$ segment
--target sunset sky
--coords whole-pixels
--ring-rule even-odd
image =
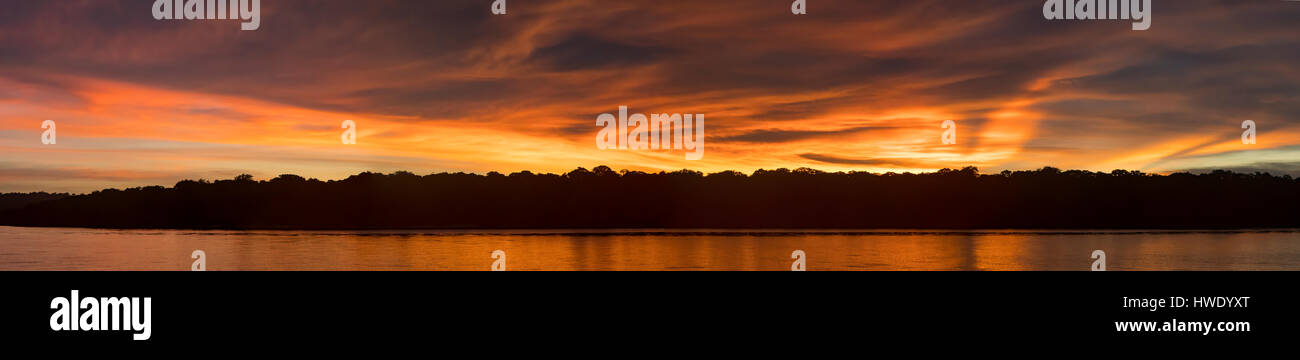
[[[721,171],[808,167],[831,171],[928,171],[974,165],[986,173],[1049,166],[1092,170],[1197,171],[1221,168],[1300,175],[1300,1],[1155,0],[1150,30],[1132,31],[1128,20],[1080,21],[1044,20],[1041,0],[844,1],[809,0],[808,15],[791,15],[790,0],[681,1],[509,0],[508,15],[492,16],[489,0],[404,1],[262,0],[261,29],[241,32],[238,20],[160,21],[151,16],[152,0],[0,1],[0,191],[82,191],[175,183],[183,179],[226,179],[245,172],[263,179],[286,173],[335,180],[364,171],[562,172],[606,164],[616,169]],[[621,104],[636,113],[697,113],[706,115],[705,158],[688,162],[681,151],[599,150],[595,144],[597,115],[616,112]],[[958,123],[958,145],[942,145],[940,123],[950,119]],[[1241,122],[1250,119],[1259,125],[1258,145],[1241,144]],[[358,123],[358,145],[341,144],[342,120]],[[57,121],[57,145],[41,145],[41,122]]]

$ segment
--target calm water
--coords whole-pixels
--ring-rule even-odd
[[[670,232],[637,230],[621,231],[410,231],[352,232],[322,231],[195,231],[56,229],[0,227],[0,270],[189,270],[195,249],[206,251],[209,270],[489,270],[494,249],[507,251],[507,270],[790,270],[792,250],[805,250],[808,270],[1089,270],[1092,250],[1106,250],[1109,270],[1300,270],[1300,231],[1192,232],[1081,231],[1077,232],[990,231],[708,231]]]

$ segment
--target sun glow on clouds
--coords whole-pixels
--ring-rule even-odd
[[[789,16],[788,9],[727,2],[688,2],[555,0],[513,4],[508,16],[494,17],[477,2],[287,1],[266,2],[262,29],[242,33],[217,24],[156,22],[128,2],[101,1],[60,5],[27,1],[0,15],[0,166],[0,191],[88,191],[108,187],[169,185],[181,179],[226,178],[245,172],[264,179],[286,173],[332,180],[363,171],[565,172],[581,166],[652,171],[688,168],[705,172],[805,167],[833,171],[925,171],[974,165],[986,172],[1049,166],[1107,171],[1118,168],[1162,172],[1213,167],[1298,169],[1300,124],[1300,44],[1293,35],[1300,6],[1260,2],[1184,1],[1160,4],[1159,25],[1141,33],[1108,24],[1048,22],[1041,18],[1041,1],[820,1],[808,16]],[[595,116],[616,111],[621,104],[638,113],[700,113],[706,116],[705,158],[686,162],[680,152],[597,150]],[[1260,122],[1259,145],[1241,145],[1237,125],[1246,118]],[[41,145],[39,123],[46,118],[58,121],[59,145]],[[343,145],[339,140],[343,119],[358,122],[358,145]],[[957,145],[940,144],[943,120],[958,122]]]

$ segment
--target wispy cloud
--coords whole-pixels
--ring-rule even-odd
[[[559,171],[602,164],[640,170],[691,168],[708,171],[807,166],[833,170],[920,170],[975,165],[987,170],[1052,166],[1101,170],[1120,167],[1157,171],[1263,163],[1261,150],[1289,152],[1300,116],[1300,43],[1294,35],[1300,7],[1280,1],[1189,0],[1159,3],[1157,23],[1147,32],[1103,22],[1051,22],[1041,18],[1041,1],[820,1],[808,15],[791,16],[785,3],[555,0],[511,3],[508,16],[493,16],[482,2],[280,0],[264,3],[262,28],[247,32],[202,22],[169,22],[152,20],[147,1],[15,2],[0,14],[0,129],[7,174],[66,168],[70,189],[152,184],[161,178],[206,176],[215,172],[297,173],[313,178],[368,170]],[[602,152],[594,147],[595,117],[622,105],[641,112],[703,113],[708,115],[709,156],[699,163],[657,153]],[[231,145],[221,153],[165,152],[122,151],[121,147],[140,140],[179,144]],[[1261,124],[1260,144],[1250,149],[1233,143],[1245,118]],[[51,148],[34,141],[42,119],[59,120],[60,144]],[[338,146],[339,122],[358,120],[362,142],[352,149]],[[940,122],[951,119],[960,124],[957,146],[939,145]],[[105,178],[85,174],[168,169],[166,175]],[[299,156],[266,156],[280,151],[324,154],[335,161],[307,163]],[[42,190],[40,182],[0,184],[0,191]]]

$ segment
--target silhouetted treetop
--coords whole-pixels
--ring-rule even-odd
[[[1051,168],[980,175],[978,168],[944,169],[931,173],[827,172],[809,168],[760,170],[747,174],[730,170],[708,174],[690,170],[650,173],[598,166],[590,170],[579,168],[564,174],[540,174],[524,171],[508,174],[439,173],[422,176],[405,171],[388,174],[365,172],[340,180],[325,181],[287,174],[260,181],[245,173],[231,180],[182,180],[170,188],[155,186],[121,190],[109,189],[83,194],[0,194],[0,225],[141,228],[246,229],[255,228],[324,229],[488,228],[1091,228],[1223,228],[1300,226],[1300,182],[1288,175],[1248,174],[1220,171],[1202,174],[1179,173],[1162,175],[1122,170],[1097,172]]]
[[[22,208],[28,205],[41,202],[58,199],[70,196],[70,194],[64,193],[55,193],[37,192],[35,193],[12,193],[0,194],[0,211],[5,210]]]

